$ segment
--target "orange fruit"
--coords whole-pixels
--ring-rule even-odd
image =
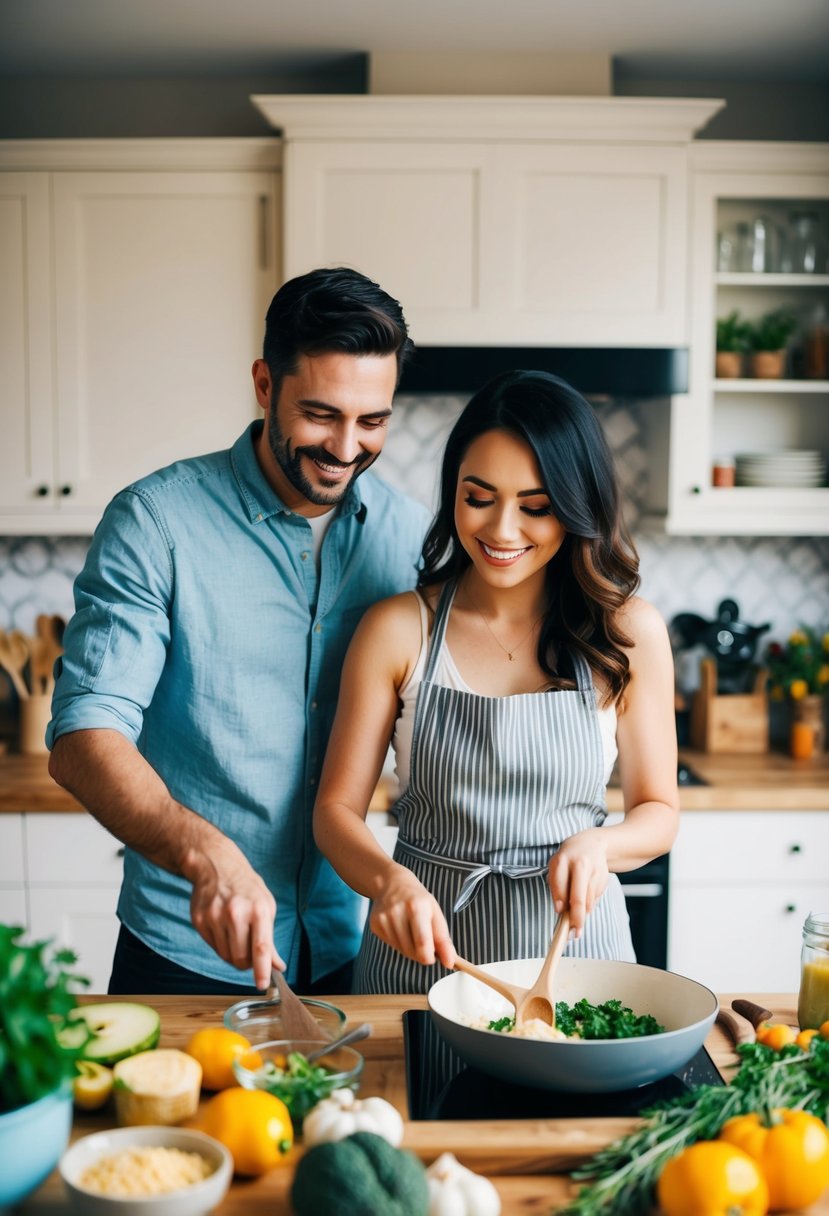
[[[823,1022],[819,1029],[819,1033],[822,1039],[829,1039],[829,1019],[828,1021]]]
[[[220,1090],[236,1086],[238,1082],[232,1067],[234,1060],[244,1057],[246,1066],[257,1069],[262,1063],[261,1056],[251,1049],[251,1044],[245,1037],[224,1027],[206,1027],[194,1032],[184,1050],[201,1064],[203,1076],[202,1085],[207,1090]]]
[[[796,1045],[806,1052],[809,1052],[812,1039],[818,1036],[819,1032],[817,1029],[802,1029],[797,1035],[795,1041]]]
[[[764,1023],[757,1031],[757,1041],[775,1050],[779,1050],[787,1045],[795,1042],[796,1037],[794,1029],[786,1024],[778,1023],[774,1024]]]
[[[236,1087],[226,1089],[212,1097],[203,1108],[197,1125],[200,1130],[220,1141],[233,1154],[235,1173],[242,1175],[258,1176],[285,1160],[293,1144],[293,1130],[288,1108],[277,1096],[260,1090],[249,1090]]]

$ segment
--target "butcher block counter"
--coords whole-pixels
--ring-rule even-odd
[[[708,785],[680,788],[681,808],[686,811],[724,810],[829,810],[829,753],[807,761],[796,761],[780,753],[757,755],[713,754],[684,750],[680,756]],[[49,777],[47,756],[0,755],[0,812],[79,812],[82,808],[77,801]],[[373,809],[384,810],[391,799],[389,788],[381,783],[373,803]],[[608,792],[608,808],[611,812],[623,809],[621,792],[612,786]]]
[[[464,1165],[491,1178],[501,1196],[504,1216],[542,1216],[566,1201],[577,1190],[566,1175],[569,1169],[636,1125],[637,1119],[616,1117],[455,1122],[407,1122],[403,1147],[414,1151],[427,1165],[445,1151],[452,1151]],[[426,1009],[425,996],[332,997],[346,1012],[350,1023],[366,1020],[373,1024],[373,1035],[359,1046],[366,1060],[360,1092],[363,1096],[382,1095],[408,1116],[404,1069],[402,1015],[405,1009]],[[288,1197],[293,1168],[278,1167],[256,1180],[235,1180],[224,1202],[216,1210],[220,1216],[290,1216]],[[153,1005],[162,1017],[161,1046],[183,1048],[196,1028],[219,1024],[229,1002],[207,997],[136,997]],[[20,1207],[20,1212],[53,1216],[70,1208],[57,1171]],[[753,994],[750,999],[772,1011],[776,1018],[796,1024],[794,995]],[[729,1042],[716,1024],[705,1044],[723,1074],[736,1058]],[[76,1113],[72,1139],[114,1124],[111,1108],[102,1113]],[[812,1216],[829,1216],[829,1193],[809,1210]],[[722,1008],[730,1006],[731,995],[719,997]]]

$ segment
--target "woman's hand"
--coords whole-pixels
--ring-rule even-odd
[[[410,959],[426,965],[439,961],[448,968],[453,968],[456,956],[446,921],[438,903],[417,878],[404,866],[395,863],[390,879],[385,882],[381,894],[374,899],[369,922],[371,929],[378,938]]]
[[[586,918],[606,889],[609,877],[606,846],[606,840],[600,829],[587,829],[567,839],[550,861],[548,880],[557,913],[568,907],[572,932],[575,937],[581,936]]]

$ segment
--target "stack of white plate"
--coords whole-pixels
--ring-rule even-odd
[[[736,454],[736,486],[791,488],[817,487],[824,484],[826,475],[826,463],[820,451],[787,449],[765,453]]]

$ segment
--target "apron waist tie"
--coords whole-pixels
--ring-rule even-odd
[[[469,861],[436,854],[398,837],[397,848],[401,853],[427,860],[432,863],[467,872],[453,907],[454,912],[460,911],[470,903],[483,879],[490,874],[503,875],[514,880],[542,876],[547,873],[550,857],[561,847],[557,844],[549,848],[543,861],[532,864],[522,864],[496,861],[475,864]],[[536,856],[541,850],[535,849]]]

